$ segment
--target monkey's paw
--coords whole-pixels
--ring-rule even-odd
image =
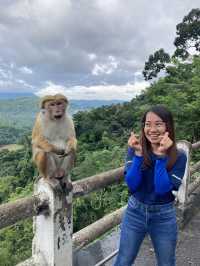
[[[54,191],[58,193],[61,193],[62,192],[62,188],[59,180],[55,178],[47,178],[46,177],[45,182],[47,182],[53,190]]]

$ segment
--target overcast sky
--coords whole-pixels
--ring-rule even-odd
[[[0,0],[0,92],[36,92],[40,95],[45,92],[54,90],[65,91],[70,99],[115,99],[130,100],[138,93],[148,85],[143,79],[141,73],[148,57],[158,49],[163,48],[171,54],[174,50],[173,42],[176,34],[176,26],[191,9],[200,7],[200,0],[80,0]]]

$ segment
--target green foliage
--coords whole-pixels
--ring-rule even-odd
[[[125,156],[125,149],[121,148],[118,146],[111,146],[109,150],[107,149],[100,150],[94,151],[87,151],[83,152],[83,151],[80,152],[80,156],[78,156],[78,160],[76,164],[77,166],[73,169],[72,174],[72,180],[76,180],[81,179],[88,176],[94,175],[101,172],[112,169],[116,168],[123,164]]]
[[[128,196],[128,192],[126,187],[124,183],[119,185],[114,185],[97,192],[92,193],[91,195],[76,199],[74,203],[73,215],[74,223],[74,232],[75,232],[81,229],[97,220],[101,218],[105,215],[123,206],[127,203]]]
[[[23,142],[25,147],[19,150],[13,151],[4,150],[0,152],[0,162],[1,166],[0,173],[0,203],[16,200],[17,198],[24,197],[32,193],[33,185],[34,168],[32,164],[31,157],[31,152],[30,139],[25,136]],[[32,231],[32,222],[30,219],[4,229],[0,231],[0,266],[11,266],[15,265],[19,262],[24,260],[31,255],[31,246],[33,234]]]
[[[189,48],[193,48],[197,51],[200,52],[200,9],[198,8],[196,9],[192,9],[187,16],[184,17],[182,22],[177,25],[176,28],[177,37],[175,38],[174,45],[176,46],[176,50],[174,54],[175,57],[181,57],[182,59],[186,59],[189,55]]]
[[[186,139],[191,142],[194,142],[200,139],[200,124],[199,120],[200,110],[200,69],[200,57],[195,56],[192,63],[188,64],[179,63],[171,69],[172,74],[171,74],[165,78],[161,79],[156,83],[153,84],[146,93],[146,97],[151,105],[158,104],[163,104],[169,107],[174,114],[177,130],[177,139]]]
[[[0,166],[1,164],[0,173],[0,203],[5,202],[17,197],[26,195],[27,193],[26,188],[30,192],[30,188],[32,184],[35,171],[32,163],[31,156],[32,158],[30,140],[26,137],[26,142],[24,142],[24,148],[16,151],[12,151],[4,150],[0,152]]]
[[[3,99],[5,100],[0,99],[0,127],[15,128],[20,132],[20,136],[27,133],[32,128],[36,115],[39,110],[39,98],[35,96],[30,96],[26,97],[22,97],[13,99]],[[109,104],[120,102],[116,100],[115,101],[93,100],[71,100],[70,103],[69,110],[68,110],[70,114],[74,114],[79,110],[86,111],[84,110],[89,110],[96,107],[104,105],[111,105]],[[0,142],[0,144],[6,144],[6,142]],[[12,141],[11,138],[11,133],[9,140]],[[8,143],[14,143],[14,138],[12,142]],[[1,139],[1,133],[0,135],[0,141]]]
[[[125,204],[127,197],[127,190],[124,185],[116,186],[116,185],[104,189],[100,191],[91,194],[82,198],[79,198],[74,201],[73,213],[74,225],[74,232],[79,230],[104,216],[106,214]],[[109,140],[107,135],[104,131],[102,143],[104,143],[106,148],[102,150],[92,151],[87,151],[79,150],[79,154],[77,164],[72,173],[72,179],[75,180],[81,179],[85,177],[93,175],[109,170],[116,168],[123,164],[125,155],[125,149],[118,146],[114,146],[113,142]]]
[[[27,130],[26,131],[32,127],[34,121],[35,115],[37,112],[39,107],[38,102],[39,102],[37,97],[33,97],[23,97],[10,100],[0,100],[0,119],[1,125],[5,125],[4,126],[17,128],[23,130]]]
[[[0,266],[13,266],[31,256],[31,241],[33,237],[32,228],[32,224],[30,220],[27,220],[23,222],[20,222],[8,228],[1,230],[0,235]]]
[[[145,80],[149,80],[155,77],[157,77],[157,75],[161,70],[165,68],[166,64],[170,62],[170,58],[169,54],[164,51],[164,49],[160,49],[153,54],[155,55],[150,55],[148,60],[149,61],[145,62],[145,66],[143,71],[143,75],[145,79]]]
[[[4,145],[13,143],[17,143],[19,139],[27,133],[27,130],[25,129],[20,129],[12,127],[6,126],[0,126],[0,145]]]
[[[94,150],[101,149],[105,147],[104,141],[107,139],[108,143],[113,141],[119,145],[123,145],[123,144],[130,132],[127,132],[127,127],[130,128],[133,126],[134,117],[135,117],[136,108],[127,103],[123,103],[125,104],[120,104],[108,106],[104,106],[100,108],[97,108],[91,111],[85,112],[79,112],[74,115],[75,126],[78,140],[81,144],[80,146],[87,150]]]
[[[199,55],[200,49],[200,8],[190,10],[188,15],[183,18],[183,21],[176,26],[176,33],[177,35],[174,41],[174,45],[177,47],[173,55],[171,56],[162,49],[155,52],[154,55],[150,55],[148,60],[145,64],[144,68],[143,73],[145,80],[149,80],[156,77],[161,70],[166,70],[166,73],[172,73],[174,67],[169,66],[168,62],[172,64],[179,60],[187,60],[191,52],[190,49],[193,48],[192,51],[193,54],[195,49],[197,55]],[[187,65],[187,61],[186,62]]]
[[[104,216],[106,214],[126,204],[128,193],[126,189],[124,183],[119,185],[114,185],[97,192],[91,194],[82,198],[79,198],[74,201],[74,211],[73,215],[74,223],[74,232],[79,230],[97,220]],[[79,179],[109,170],[116,168],[123,164],[125,155],[125,149],[117,146],[109,146],[109,150],[107,149],[96,151],[91,152],[87,152],[81,162],[79,162],[78,166],[74,168],[72,176],[73,180]]]

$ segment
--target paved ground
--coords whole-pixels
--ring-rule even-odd
[[[177,249],[177,266],[200,266],[200,210],[185,228],[184,230],[180,231],[179,235],[179,239]],[[103,239],[98,241],[86,248],[81,250],[75,257],[74,266],[94,266],[97,262],[101,260],[117,248],[119,236],[119,232],[115,230],[113,232]],[[140,252],[136,261],[135,266],[152,266],[156,265],[155,260],[154,254],[150,240],[146,238],[142,245]],[[112,266],[113,260],[110,261],[103,265],[105,266]]]
[[[184,229],[184,230],[180,231],[179,235],[179,239],[177,247],[177,266],[200,266],[200,212],[198,212]],[[153,250],[150,241],[146,239],[141,249],[136,262],[134,266],[151,266],[155,265],[155,260]],[[112,263],[107,264],[106,266],[108,266],[112,265]]]

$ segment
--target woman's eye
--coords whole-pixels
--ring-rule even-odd
[[[159,127],[163,126],[163,123],[160,123],[156,124],[157,127]]]

